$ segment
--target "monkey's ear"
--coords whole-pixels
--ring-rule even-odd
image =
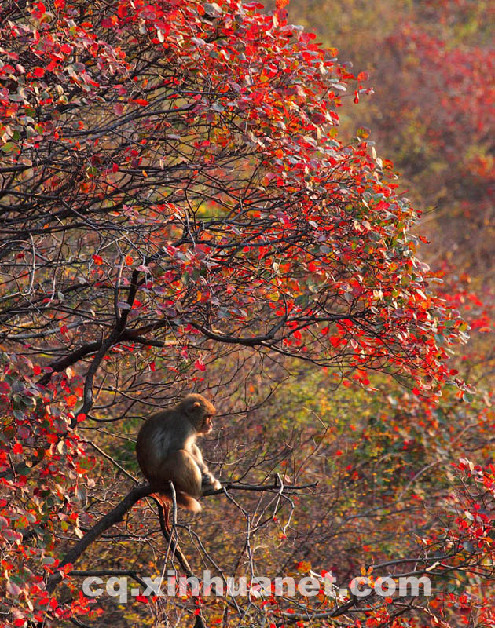
[[[194,408],[198,408],[201,407],[201,403],[198,401],[196,401],[193,405],[192,407]]]

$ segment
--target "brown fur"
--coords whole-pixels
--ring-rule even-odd
[[[136,451],[138,462],[143,473],[150,483],[151,487],[162,497],[170,502],[171,496],[170,480],[174,484],[177,504],[194,512],[198,512],[202,509],[196,498],[200,497],[206,488],[221,488],[220,484],[209,471],[203,460],[201,452],[196,443],[197,436],[209,433],[212,428],[211,419],[216,411],[212,403],[199,394],[190,394],[174,408],[153,414],[142,426],[138,435]]]

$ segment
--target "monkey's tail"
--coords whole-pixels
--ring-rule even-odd
[[[196,499],[181,491],[176,491],[176,501],[177,505],[182,507],[194,513],[197,513],[201,511],[201,505]],[[156,496],[162,505],[167,508],[170,508],[173,503],[173,501],[171,493],[167,491],[161,491]]]

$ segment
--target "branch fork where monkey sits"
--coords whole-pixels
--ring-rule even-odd
[[[63,557],[58,566],[60,570],[69,563],[74,564],[91,544],[104,532],[115,524],[123,520],[125,514],[140,500],[153,495],[154,491],[150,484],[142,484],[133,488],[121,501],[118,505],[105,515],[79,540],[75,544]],[[214,495],[223,493],[227,494],[229,490],[250,491],[260,492],[273,491],[279,492],[282,486],[285,493],[317,487],[317,483],[294,486],[281,485],[281,480],[276,475],[272,484],[266,485],[251,485],[234,482],[223,484],[222,489],[205,492],[204,496]],[[62,580],[61,571],[55,571],[50,577],[47,583],[47,591],[51,594]],[[177,502],[172,501],[173,513],[173,524],[176,525]],[[187,559],[183,565],[179,556],[175,553],[186,573]],[[170,490],[175,492],[175,487],[171,481]],[[162,527],[162,533],[164,529],[169,533],[166,527]],[[175,551],[172,544],[171,549]]]

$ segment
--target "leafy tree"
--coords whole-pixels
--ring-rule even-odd
[[[255,464],[240,456],[227,437],[215,450],[240,491],[239,480],[260,482],[247,488],[254,493],[267,489],[269,501],[245,498],[260,530],[267,533],[267,551],[286,536],[283,526],[275,536],[279,508],[289,507],[297,486],[286,487],[280,471],[291,462],[291,446],[279,449],[279,434],[256,420],[256,405],[279,384],[294,359],[336,370],[339,380],[359,379],[366,386],[368,371],[382,372],[407,383],[415,392],[436,395],[451,375],[446,359],[448,345],[464,333],[466,326],[431,287],[435,278],[415,255],[416,239],[410,232],[418,213],[399,195],[391,164],[378,158],[364,140],[346,145],[337,139],[338,111],[348,90],[355,101],[367,87],[310,35],[286,22],[283,9],[265,15],[258,4],[226,0],[204,4],[195,0],[86,2],[57,0],[50,2],[6,2],[0,11],[1,56],[0,342],[6,358],[3,365],[0,469],[4,494],[0,502],[5,625],[69,621],[73,615],[90,613],[91,606],[78,589],[78,579],[66,577],[85,549],[99,562],[91,543],[150,491],[139,485],[112,511],[110,505],[133,478],[135,417],[172,401],[191,388],[213,391],[223,413],[247,413],[248,435],[266,436],[255,448]],[[134,513],[120,531],[130,553],[134,530],[143,544],[156,542],[155,518],[144,521]],[[244,618],[256,626],[264,605],[248,606]],[[232,498],[218,506],[216,514],[227,513],[237,502]],[[177,548],[174,555],[186,573],[193,572]],[[210,532],[211,546],[220,552],[224,540]],[[110,559],[121,572],[126,561],[116,552]],[[63,576],[66,586],[59,598],[52,593]],[[226,427],[239,438],[245,423]],[[110,469],[120,470],[116,481],[109,482]],[[142,570],[136,557],[132,577]],[[286,617],[278,602],[272,612]],[[293,463],[292,480],[300,475]]]
[[[406,0],[393,3],[383,0],[371,4],[353,1],[339,3],[309,0],[295,0],[290,6],[292,19],[301,20],[317,30],[319,36],[341,50],[341,58],[350,58],[360,70],[367,71],[376,89],[368,107],[360,109],[348,125],[353,134],[360,125],[367,127],[366,132],[394,162],[403,174],[403,183],[417,206],[429,211],[425,228],[435,244],[435,261],[440,255],[481,280],[485,289],[490,289],[493,264],[493,137],[491,120],[494,98],[493,45],[487,3],[464,0],[431,0],[415,3]]]

